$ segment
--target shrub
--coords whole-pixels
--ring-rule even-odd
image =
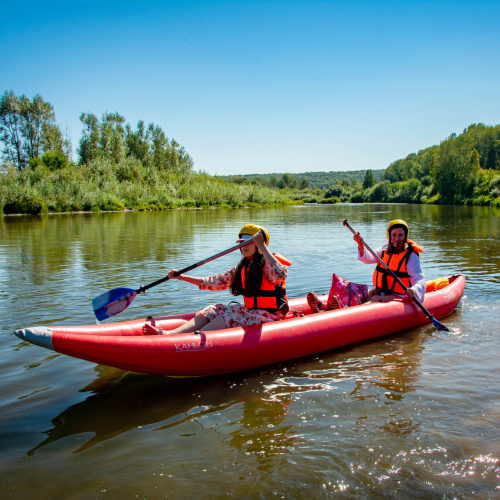
[[[496,187],[500,187],[500,175],[496,175],[493,179],[492,178],[489,184],[490,186],[491,191],[492,190]]]
[[[365,198],[364,193],[363,191],[357,191],[351,194],[351,203],[363,203],[365,202]]]
[[[439,204],[440,200],[440,194],[438,193],[431,197],[428,197],[425,201],[426,204]]]
[[[133,158],[129,158],[119,163],[116,168],[116,177],[120,182],[129,181],[135,182],[139,181],[143,178],[144,174],[144,169],[140,161]]]
[[[328,198],[322,199],[320,203],[325,204],[334,204],[339,203],[342,201],[337,197],[332,197]]]
[[[45,166],[49,168],[49,170],[53,171],[63,169],[68,167],[68,161],[65,155],[61,152],[50,151],[45,153],[42,157],[42,161]]]
[[[99,209],[106,211],[121,211],[125,208],[122,202],[115,196],[111,194],[106,194],[103,199],[99,201]]]
[[[2,211],[6,214],[29,214],[34,215],[36,214],[47,213],[48,209],[47,205],[44,199],[36,195],[24,194],[22,197],[10,200],[5,203]]]
[[[340,195],[341,197],[343,191],[343,187],[340,185],[332,185],[325,193],[325,199],[335,197],[340,198]]]

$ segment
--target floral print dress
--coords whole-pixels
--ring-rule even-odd
[[[262,309],[247,309],[243,304],[235,303],[231,303],[227,305],[223,304],[215,304],[206,307],[197,313],[197,315],[202,315],[211,321],[218,316],[222,316],[227,328],[247,326],[257,324],[270,322],[283,319],[284,315],[279,311],[275,313],[271,313]],[[219,291],[229,289],[233,280],[236,266],[229,271],[203,279],[203,283],[199,286],[200,290],[204,290]],[[269,282],[282,285],[287,275],[287,267],[278,261],[274,264],[265,263],[264,270],[264,275]]]

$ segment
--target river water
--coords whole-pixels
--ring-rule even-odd
[[[60,215],[0,218],[0,378],[0,499],[70,499],[249,498],[412,498],[431,499],[500,498],[500,290],[500,210],[491,208],[391,205],[316,205],[286,208]],[[247,223],[263,224],[271,234],[270,248],[293,260],[287,283],[289,297],[328,291],[332,271],[354,282],[369,283],[373,268],[358,262],[351,232],[341,224],[345,218],[373,249],[383,242],[388,221],[402,217],[410,223],[410,237],[425,247],[421,259],[427,279],[461,273],[468,277],[464,298],[455,312],[441,320],[452,332],[437,331],[431,324],[337,350],[247,372],[211,378],[177,379],[126,372],[61,355],[19,340],[12,332],[26,326],[95,324],[90,299],[117,286],[135,288],[233,246],[240,227]],[[229,292],[203,292],[185,282],[169,281],[136,298],[130,307],[114,319],[121,321],[148,316],[197,310],[210,303],[231,301]],[[203,277],[229,269],[239,258],[234,252],[189,273]]]

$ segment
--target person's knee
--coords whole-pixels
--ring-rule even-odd
[[[201,331],[209,331],[225,329],[226,327],[225,321],[223,317],[219,315],[212,320],[211,321],[207,320],[207,323],[201,328],[198,329]]]

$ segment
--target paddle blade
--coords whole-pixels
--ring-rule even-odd
[[[434,325],[440,330],[446,331],[450,332],[449,328],[444,325],[437,320],[433,317],[431,317],[431,320]]]
[[[96,297],[92,300],[92,304],[97,320],[102,321],[120,313],[128,307],[134,299],[137,293],[134,289],[126,288],[117,288],[104,293]]]

